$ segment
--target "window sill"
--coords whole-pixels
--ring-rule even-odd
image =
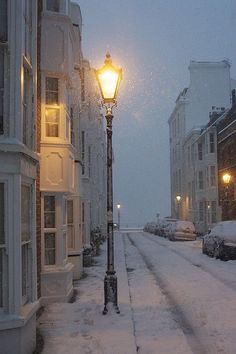
[[[26,304],[27,305],[22,306],[21,310],[21,314],[19,316],[10,314],[5,314],[0,316],[0,330],[4,330],[9,329],[21,327],[25,325],[28,321],[36,312],[39,308],[39,300],[35,302]]]

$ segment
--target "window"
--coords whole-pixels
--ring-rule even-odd
[[[75,145],[75,139],[74,124],[74,111],[72,106],[70,109],[70,136],[71,144],[74,145]]]
[[[24,68],[24,78],[23,99],[23,143],[30,148],[34,147],[33,146],[33,135],[32,112],[32,93],[31,76],[29,70],[26,68]]]
[[[91,176],[91,146],[89,146],[88,149],[88,172],[90,178]]]
[[[46,104],[49,105],[58,105],[59,103],[59,82],[58,78],[47,77],[46,80]]]
[[[59,0],[47,0],[46,4],[46,8],[48,11],[59,12],[60,8]]]
[[[0,42],[3,43],[7,42],[8,33],[7,29],[8,25],[8,13],[7,6],[8,0],[1,0],[0,3]]]
[[[216,201],[212,201],[211,204],[211,221],[212,223],[216,223],[217,221],[217,210],[216,210],[217,208]]]
[[[81,142],[81,151],[82,167],[82,175],[86,174],[85,173],[85,131],[82,131]]]
[[[86,236],[85,221],[85,204],[86,203],[82,202],[82,240],[84,245],[86,242]]]
[[[56,250],[55,237],[55,233],[50,233],[46,232],[44,235],[45,253],[45,265],[55,265],[56,261]]]
[[[24,33],[25,51],[25,55],[31,62],[32,50],[32,1],[30,0],[25,0],[24,11]]]
[[[55,265],[56,261],[56,213],[55,196],[44,196],[44,248],[45,262],[44,260],[45,265]]]
[[[216,167],[214,166],[210,166],[210,185],[212,186],[216,186]]]
[[[214,133],[210,133],[209,136],[209,141],[210,153],[214,153],[215,151],[215,144]]]
[[[59,137],[59,122],[60,118],[59,99],[59,82],[58,78],[54,78],[48,77],[46,79],[46,109],[45,113],[46,131],[46,136],[49,137]]]
[[[31,251],[31,212],[32,208],[31,203],[31,187],[28,185],[22,185],[21,188],[21,247],[22,253],[21,251],[22,263],[22,303],[24,304],[29,301],[31,282]]]
[[[203,154],[202,143],[198,143],[198,160],[202,160],[203,158]]]
[[[3,47],[0,42],[0,134],[1,136],[4,132],[4,62],[5,54],[4,47]]]
[[[204,221],[204,205],[203,201],[200,201],[199,204],[199,221]]]
[[[81,99],[83,103],[85,100],[85,72],[84,68],[82,68],[80,77],[81,81]]]
[[[4,218],[5,212],[4,191],[4,183],[0,183],[0,309],[5,307],[4,306],[4,300],[6,297],[6,293],[4,293],[4,291],[6,292],[6,288],[5,283],[6,285],[7,271],[7,258],[6,254],[5,233],[5,222]]]
[[[67,236],[68,244],[68,248],[70,249],[74,249],[75,245],[75,241],[74,226],[74,221],[73,204],[73,200],[67,200],[67,232],[68,238]]]
[[[198,176],[198,180],[199,184],[198,182],[199,189],[203,189],[204,187],[203,175],[203,171],[199,171]]]

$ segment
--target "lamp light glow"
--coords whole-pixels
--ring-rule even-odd
[[[225,184],[229,184],[231,179],[231,175],[229,173],[225,173],[222,177],[222,179],[224,183]]]
[[[104,103],[115,103],[117,95],[120,82],[122,78],[122,69],[120,68],[115,67],[112,63],[111,57],[109,53],[106,53],[106,58],[104,62],[104,66],[101,69],[95,70],[96,75],[99,85],[100,90]]]

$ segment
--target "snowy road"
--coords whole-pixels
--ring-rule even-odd
[[[102,245],[101,255],[95,258],[95,264],[91,267],[85,268],[86,276],[74,284],[77,294],[76,302],[67,304],[55,303],[47,307],[38,322],[45,343],[43,354],[90,354],[231,354],[236,354],[236,261],[223,262],[219,260],[209,258],[201,253],[201,240],[186,242],[172,242],[154,235],[141,232],[127,231],[115,234],[115,267],[118,279],[118,300],[121,313],[118,315],[111,309],[106,316],[102,316],[103,304],[103,283],[106,267],[106,244]]]
[[[144,233],[124,233],[123,238],[125,244],[126,262],[129,275],[130,290],[137,345],[142,353],[155,353],[152,349],[158,342],[158,353],[197,353],[201,354],[208,353],[236,353],[236,322],[235,318],[236,306],[235,262],[224,263],[219,261],[210,259],[200,252],[200,241],[179,243],[172,243],[168,240]],[[229,276],[225,276],[227,269],[231,269]],[[150,318],[146,315],[150,312]],[[147,331],[150,335],[147,338]],[[145,321],[140,320],[145,317]]]

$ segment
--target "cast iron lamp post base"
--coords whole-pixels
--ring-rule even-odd
[[[104,279],[104,306],[103,315],[106,315],[108,311],[107,305],[109,302],[113,303],[114,308],[116,313],[119,314],[120,312],[118,305],[117,292],[117,278],[115,274],[107,274]]]

